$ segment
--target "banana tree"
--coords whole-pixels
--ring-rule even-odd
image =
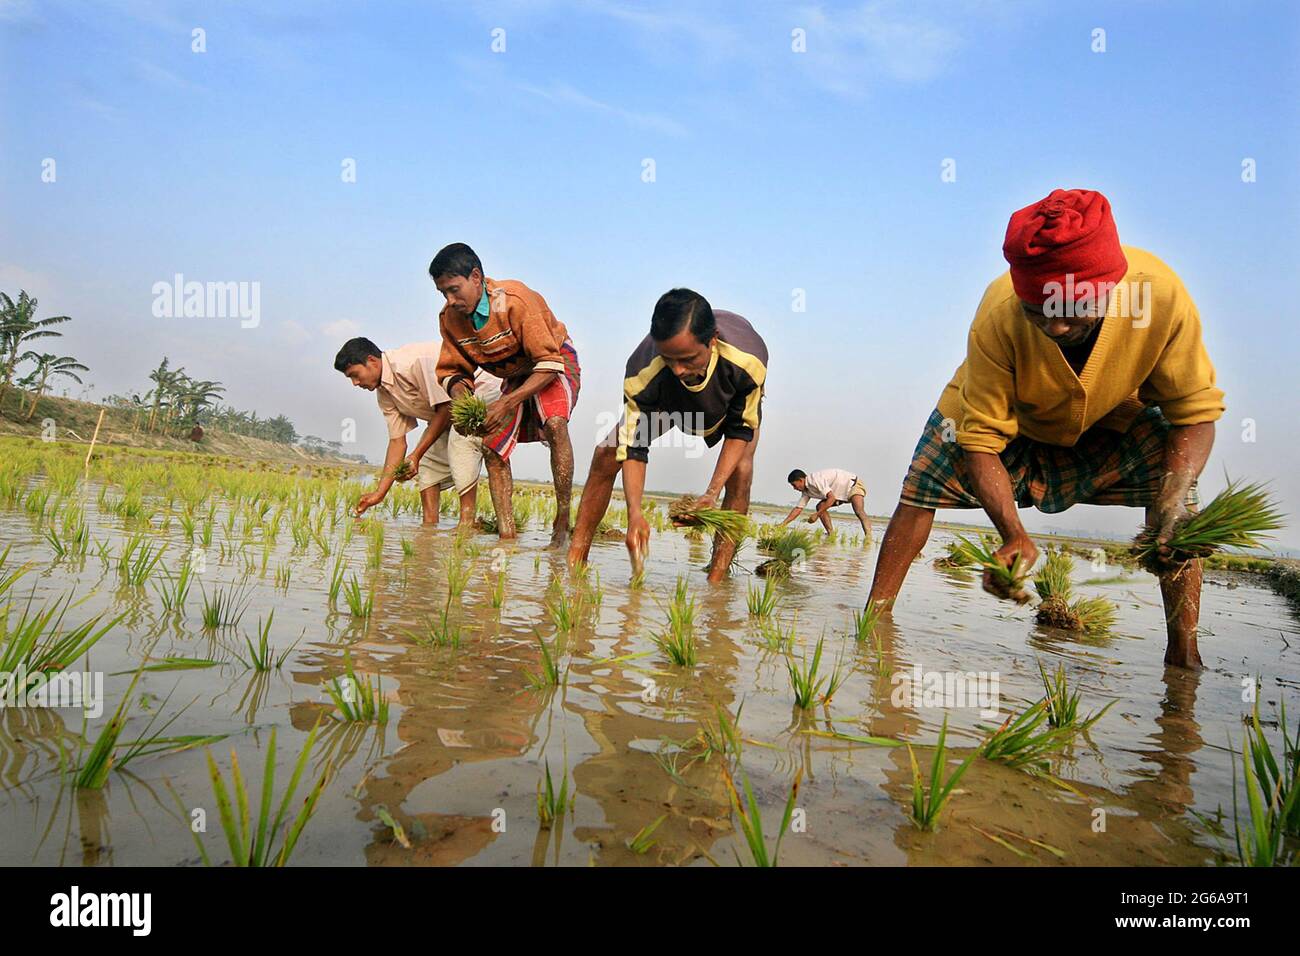
[[[20,291],[18,299],[14,300],[7,293],[0,293],[0,405],[7,393],[18,365],[28,358],[35,357],[33,352],[23,350],[23,346],[35,339],[61,336],[62,332],[54,331],[51,326],[70,321],[69,316],[55,316],[42,319],[36,319],[37,300],[31,297],[24,291]]]
[[[36,357],[36,367],[33,373],[35,380],[34,390],[31,397],[31,402],[24,420],[31,420],[39,399],[43,394],[50,379],[61,376],[69,378],[81,385],[83,380],[75,373],[82,371],[89,371],[88,367],[69,356],[57,356],[45,353]]]

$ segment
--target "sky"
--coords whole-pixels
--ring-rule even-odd
[[[0,2],[0,290],[36,296],[40,315],[72,315],[58,349],[90,366],[88,398],[147,389],[147,374],[164,355],[196,377],[223,381],[235,406],[291,417],[300,432],[338,441],[354,420],[357,451],[379,461],[387,435],[373,399],[331,368],[342,341],[363,334],[383,347],[436,338],[440,299],[425,270],[437,248],[457,240],[474,246],[491,277],[519,279],[542,294],[576,342],[584,377],[571,429],[581,481],[599,425],[619,412],[624,361],[647,331],[654,302],[667,288],[686,286],[754,323],[771,354],[754,498],[794,503],[786,472],[840,466],[864,479],[871,513],[889,514],[926,417],[964,354],[967,328],[986,285],[1006,268],[1000,249],[1009,214],[1060,187],[1097,189],[1109,196],[1122,241],[1154,252],[1175,269],[1196,301],[1227,406],[1201,487],[1213,495],[1228,477],[1268,481],[1289,513],[1300,499],[1300,334],[1293,313],[1300,246],[1300,8],[1287,2],[857,2],[808,4],[561,0],[462,3]],[[246,283],[258,292],[257,324],[232,316],[158,316],[156,284],[185,281]],[[703,492],[715,455],[683,443],[652,451],[648,488]],[[1082,507],[1051,517],[1025,512],[1028,529],[1131,534],[1141,517],[1133,509]],[[546,450],[532,445],[515,453],[516,475],[545,477]],[[1294,524],[1278,540],[1300,548]]]

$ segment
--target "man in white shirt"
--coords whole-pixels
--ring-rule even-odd
[[[865,486],[854,474],[840,469],[822,469],[809,474],[799,469],[793,469],[786,480],[802,496],[799,502],[777,527],[782,527],[797,518],[810,501],[816,498],[819,502],[814,513],[805,520],[810,524],[820,520],[827,533],[833,531],[828,510],[841,503],[849,502],[862,527],[867,540],[871,540],[871,527],[865,511]]]
[[[474,524],[483,447],[481,439],[462,435],[450,427],[450,397],[437,382],[436,369],[441,347],[439,342],[414,343],[381,352],[369,339],[355,338],[347,341],[336,357],[335,368],[346,375],[354,385],[376,393],[377,403],[387,422],[389,438],[383,474],[376,490],[362,496],[354,509],[358,515],[383,501],[405,459],[408,477],[417,477],[425,525],[438,524],[440,491],[454,487],[461,503],[458,530],[470,530]],[[499,380],[483,371],[475,377],[475,393],[489,402],[499,394]],[[415,429],[419,421],[429,422],[414,451],[407,457],[407,433]]]

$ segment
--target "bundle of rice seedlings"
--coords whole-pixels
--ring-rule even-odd
[[[1073,560],[1068,553],[1058,550],[1049,553],[1043,566],[1034,579],[1034,586],[1041,600],[1037,613],[1038,622],[1046,626],[1072,630],[1082,630],[1080,621],[1068,604],[1072,586],[1070,579],[1073,568]]]
[[[1282,527],[1283,515],[1260,483],[1240,484],[1230,481],[1226,489],[1213,499],[1204,509],[1192,515],[1176,529],[1167,544],[1171,551],[1171,563],[1180,566],[1224,548],[1254,548],[1262,546],[1261,538]],[[1131,550],[1143,568],[1155,574],[1164,573],[1170,569],[1160,562],[1156,535],[1158,530],[1148,525],[1137,536]]]
[[[973,565],[991,573],[995,581],[1005,589],[1008,597],[1022,604],[1028,602],[1029,596],[1024,589],[1024,584],[1031,568],[1025,566],[1022,556],[1018,553],[1011,567],[1005,565],[994,556],[994,550],[986,541],[978,544],[958,535],[959,541],[962,549]]]
[[[416,472],[411,466],[409,459],[403,459],[400,463],[384,473],[384,476],[392,477],[396,482],[403,482],[408,480],[414,476]]]
[[[456,398],[451,402],[450,415],[453,426],[460,434],[467,436],[481,436],[486,434],[487,403],[476,395],[468,394]]]
[[[946,545],[946,554],[937,558],[933,562],[933,566],[939,569],[965,569],[971,567],[972,561],[970,556],[959,542],[951,542]]]
[[[685,495],[673,502],[669,509],[669,519],[675,526],[696,529],[703,533],[720,534],[737,544],[741,543],[748,534],[749,520],[746,515],[729,509],[707,508],[697,507],[695,496]]]

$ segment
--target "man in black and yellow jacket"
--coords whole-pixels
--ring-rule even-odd
[[[621,471],[628,514],[627,545],[638,568],[648,547],[650,528],[641,510],[650,443],[673,428],[702,437],[708,447],[723,444],[709,485],[697,504],[712,508],[725,490],[722,507],[742,513],[748,512],[768,355],[764,342],[745,318],[723,310],[715,313],[703,296],[689,289],[674,289],[663,295],[656,304],[649,333],[627,361],[622,421],[597,444],[582,496],[569,557],[570,564],[586,561],[594,531],[608,507],[615,479]],[[726,576],[736,545],[721,536],[715,542],[707,579],[715,583]]]

